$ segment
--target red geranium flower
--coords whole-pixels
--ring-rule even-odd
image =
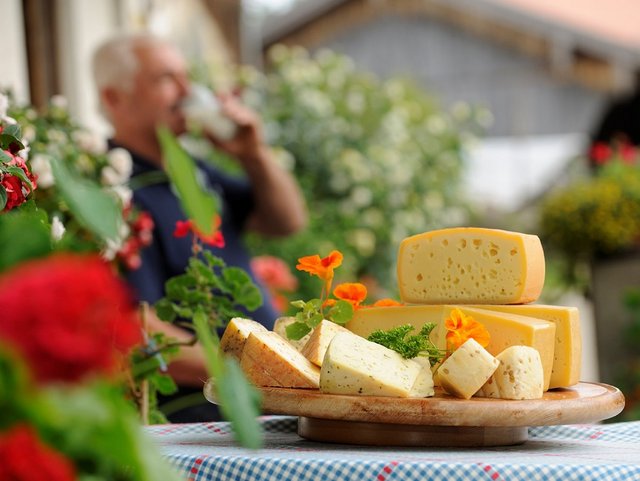
[[[125,286],[98,256],[88,256],[61,254],[20,265],[0,276],[0,310],[2,317],[0,324],[0,339],[13,347],[26,361],[36,380],[43,382],[61,381],[74,382],[93,374],[109,374],[114,372],[125,353],[141,339],[141,329],[133,303]]]
[[[73,481],[77,478],[73,464],[61,454],[43,443],[38,437],[36,432],[27,425],[17,425],[0,437],[0,480],[15,481],[35,481],[39,480],[58,481]]]
[[[183,221],[177,221],[173,235],[178,238],[186,236],[191,233],[195,236],[194,237],[199,239],[204,243],[216,247],[223,248],[225,244],[224,238],[222,233],[219,229],[221,222],[220,216],[216,216],[214,220],[214,230],[212,234],[208,235],[202,233],[190,219]]]

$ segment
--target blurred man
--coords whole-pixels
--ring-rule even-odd
[[[191,239],[174,237],[175,222],[186,219],[179,202],[167,180],[162,179],[163,161],[156,130],[159,125],[165,125],[177,136],[187,132],[183,103],[191,91],[185,59],[175,46],[151,34],[117,37],[105,43],[96,51],[93,61],[94,76],[102,108],[113,128],[110,146],[128,149],[133,159],[133,177],[142,175],[161,179],[135,190],[133,199],[136,206],[150,213],[155,223],[153,245],[143,250],[141,267],[128,273],[127,278],[140,300],[153,304],[164,295],[164,283],[172,277],[183,273],[191,253]],[[263,137],[261,123],[257,115],[228,94],[219,98],[223,113],[238,126],[233,138],[224,140],[207,131],[207,137],[216,147],[237,159],[246,174],[246,179],[238,180],[202,163],[197,164],[206,189],[216,192],[221,200],[221,230],[225,240],[225,248],[211,248],[213,253],[230,265],[241,267],[250,273],[249,256],[241,237],[248,230],[269,236],[282,236],[296,232],[305,225],[306,215],[303,199],[293,178],[275,163]],[[182,348],[179,357],[170,365],[170,372],[183,392],[201,393],[207,375],[200,347]],[[212,406],[203,403],[201,407],[170,416],[174,423],[209,420]],[[264,290],[264,306],[246,315],[271,328],[276,315]],[[191,333],[153,318],[150,327],[182,340],[191,339]]]

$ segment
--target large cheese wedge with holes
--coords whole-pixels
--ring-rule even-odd
[[[355,395],[383,396],[396,397],[409,397],[416,382],[419,374],[423,371],[423,367],[411,360],[405,359],[398,353],[383,346],[369,341],[350,332],[341,332],[334,336],[327,349],[320,373],[320,391],[325,393]]]
[[[528,346],[511,346],[500,353],[496,358],[499,362],[499,366],[489,379],[475,395],[479,397],[484,397],[517,400],[540,399],[543,395],[543,369],[538,351]]]
[[[478,342],[470,338],[454,351],[438,368],[438,379],[441,387],[448,393],[464,399],[470,399],[487,381],[499,366],[499,361],[485,350]]]
[[[412,303],[443,304],[449,303],[464,304],[521,304],[535,301],[539,297],[544,283],[545,271],[544,255],[541,243],[537,236],[495,229],[466,227],[431,231],[406,238],[400,243],[397,265],[398,285],[402,302]]]
[[[248,380],[258,386],[271,386],[295,388],[319,388],[319,369],[307,359],[289,343],[272,331],[258,331],[251,333],[246,341],[240,360],[240,365]]]
[[[300,351],[307,359],[317,366],[321,366],[328,346],[334,336],[340,332],[349,332],[347,329],[329,320],[322,320],[313,330],[309,337],[309,339]]]
[[[285,316],[279,318],[275,320],[273,331],[275,332],[288,342],[294,346],[297,350],[301,350],[309,339],[310,334],[305,335],[305,336],[298,340],[288,339],[286,332],[286,328],[290,325],[296,322],[296,318],[292,316]]]
[[[508,313],[475,308],[463,305],[449,306],[444,313],[447,317],[454,308],[458,308],[467,316],[471,317],[478,322],[484,325],[490,335],[490,341],[485,349],[495,357],[506,348],[516,345],[530,346],[536,349],[540,355],[544,373],[544,391],[548,389],[553,365],[556,325],[552,322],[531,317]],[[439,333],[437,337],[443,347],[442,340],[446,339],[446,329],[443,321],[438,327]]]
[[[266,327],[254,320],[237,317],[231,319],[227,325],[220,342],[220,349],[226,354],[234,357],[239,360],[246,341],[250,333],[260,331],[268,331]]]
[[[576,307],[571,307],[530,304],[528,305],[514,305],[510,306],[502,305],[479,305],[480,308],[528,316],[552,322],[556,325],[553,365],[550,377],[549,389],[572,386],[580,381],[582,357],[582,342],[579,311]]]

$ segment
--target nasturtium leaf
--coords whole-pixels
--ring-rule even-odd
[[[297,321],[287,326],[285,330],[288,339],[295,340],[299,340],[311,331],[311,327],[306,323]]]
[[[353,306],[348,302],[343,300],[339,300],[333,305],[329,311],[329,319],[338,324],[343,325],[350,321],[352,319],[354,311]]]

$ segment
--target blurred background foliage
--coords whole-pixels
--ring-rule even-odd
[[[464,151],[482,130],[490,116],[486,111],[462,103],[445,112],[429,93],[403,78],[381,80],[357,69],[348,57],[325,49],[313,54],[299,47],[290,48],[279,45],[269,52],[270,68],[266,74],[245,66],[237,72],[243,99],[263,116],[267,138],[284,167],[293,172],[302,189],[308,205],[310,224],[304,232],[293,237],[268,241],[256,238],[249,239],[253,254],[278,256],[293,268],[298,257],[315,254],[326,255],[334,248],[343,252],[345,261],[336,273],[337,281],[364,282],[369,288],[368,303],[382,297],[395,297],[396,282],[395,265],[398,245],[403,238],[428,230],[466,224],[473,212],[461,184],[464,165]],[[309,276],[296,272],[300,282],[295,298],[317,298],[319,287]]]

